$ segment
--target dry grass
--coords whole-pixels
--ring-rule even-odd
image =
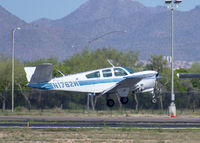
[[[199,143],[200,137],[200,130],[196,129],[187,129],[183,130],[173,129],[168,130],[166,129],[132,129],[122,128],[118,129],[104,128],[95,129],[91,128],[83,128],[51,129],[24,129],[21,128],[17,129],[0,129],[0,142],[5,143],[10,142],[8,143],[16,142],[25,143],[29,142],[40,143],[50,143],[48,142],[57,143],[64,143],[62,142],[71,143],[103,143],[101,142],[108,143],[175,143],[173,142],[180,143]]]

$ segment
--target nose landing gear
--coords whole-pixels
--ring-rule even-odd
[[[153,91],[152,94],[152,100],[151,100],[153,104],[156,104],[158,100],[160,97],[160,90],[155,90],[157,91]]]
[[[152,101],[150,101],[154,104],[156,104],[157,103],[157,99],[156,98],[152,98]]]

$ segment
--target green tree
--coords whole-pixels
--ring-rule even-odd
[[[0,89],[2,92],[1,91],[2,106],[4,111],[6,107],[6,100],[8,97],[8,95],[11,95],[10,88],[11,90],[12,78],[12,62],[8,57],[1,55],[0,58]],[[17,60],[15,60],[15,80],[14,78],[15,84],[15,89],[18,89],[18,86],[19,84],[24,86],[25,84],[25,73],[23,67],[23,65]]]
[[[167,65],[167,61],[163,59],[163,56],[161,55],[151,55],[151,58],[149,60],[150,63],[146,65],[146,68],[150,70],[154,70],[159,72],[163,72],[163,69],[166,68]]]
[[[70,74],[72,73],[83,72],[88,70],[92,70],[96,69],[103,68],[110,66],[110,65],[107,60],[110,59],[111,59],[114,65],[119,66],[126,66],[130,68],[137,69],[137,68],[139,65],[138,63],[137,65],[138,58],[138,54],[140,53],[136,52],[130,51],[126,53],[122,52],[118,52],[118,51],[110,47],[110,48],[97,49],[97,50],[90,52],[87,48],[82,51],[82,53],[80,53],[76,54],[69,59],[64,60],[63,65],[65,68],[65,72]]]

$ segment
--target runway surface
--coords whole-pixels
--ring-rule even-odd
[[[58,128],[61,127],[65,128],[72,127],[87,127],[91,128],[96,127],[96,128],[101,127],[107,127],[120,128],[122,127],[127,128],[125,127],[132,128],[200,128],[200,117],[181,117],[173,118],[166,116],[146,117],[142,116],[142,117],[138,116],[134,117],[79,117],[51,116],[0,116],[0,127],[20,127],[41,128],[45,128],[54,127]]]

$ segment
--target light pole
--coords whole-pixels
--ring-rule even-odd
[[[178,4],[182,2],[182,0],[165,0],[165,2],[169,7],[171,11],[171,103],[169,107],[169,113],[170,117],[172,115],[176,116],[176,110],[175,101],[174,86],[174,46],[173,48],[174,40],[174,36],[173,34],[174,30],[173,23],[173,19],[174,9],[177,8]]]
[[[126,33],[127,31],[125,30],[123,31],[123,30],[115,30],[115,31],[110,31],[110,32],[105,33],[93,39],[88,41],[88,44],[87,46],[89,50],[89,47],[91,43],[93,43],[95,41],[104,37],[108,35],[113,34],[113,33],[118,33],[118,32]],[[90,100],[90,95],[88,94],[88,98],[87,98],[87,105],[89,110],[89,106],[90,106],[89,101]],[[93,96],[92,96],[92,100],[93,100]],[[92,94],[93,95],[93,94]]]
[[[18,27],[13,29],[12,30],[12,112],[14,112],[14,59],[15,61],[14,54],[14,38],[15,34],[14,36],[16,30],[20,30],[22,28]]]

